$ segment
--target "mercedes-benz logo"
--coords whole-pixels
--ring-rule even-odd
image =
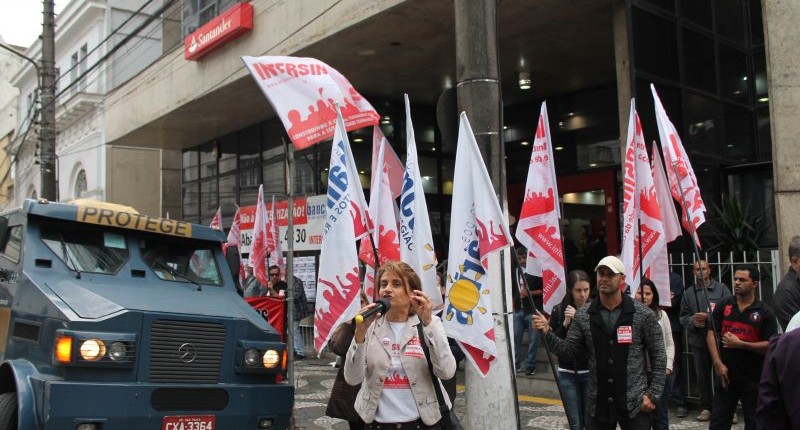
[[[178,349],[178,359],[182,362],[187,364],[192,363],[196,359],[197,353],[196,348],[193,344],[189,343],[183,343]]]

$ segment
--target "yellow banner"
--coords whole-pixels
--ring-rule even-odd
[[[151,217],[134,213],[124,212],[107,209],[79,206],[77,216],[77,221],[82,222],[123,228],[184,237],[192,237],[192,224],[185,222]]]

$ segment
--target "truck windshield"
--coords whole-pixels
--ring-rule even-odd
[[[41,229],[43,242],[69,269],[78,272],[84,272],[108,274],[115,274],[125,263],[130,258],[125,236],[114,232],[86,229],[78,229],[77,226],[61,223],[43,223]]]
[[[140,240],[140,250],[145,262],[160,279],[168,281],[185,282],[212,285],[222,285],[222,278],[215,260],[212,245],[193,241],[178,241],[166,237],[151,236]]]

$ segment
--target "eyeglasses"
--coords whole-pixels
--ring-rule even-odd
[[[269,276],[279,276],[279,273],[269,273]]]

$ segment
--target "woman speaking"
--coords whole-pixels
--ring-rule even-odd
[[[362,384],[355,403],[355,409],[366,424],[366,429],[439,429],[441,415],[433,383],[441,383],[432,379],[421,342],[425,342],[429,350],[434,374],[440,379],[450,379],[457,369],[441,321],[432,314],[431,301],[422,290],[419,277],[408,264],[401,262],[389,262],[379,268],[377,278],[380,296],[390,301],[391,305],[385,315],[378,313],[367,318],[356,326],[353,341],[347,353],[344,370],[345,381],[350,385]],[[377,305],[373,303],[361,309],[360,314]],[[422,324],[423,339],[419,338],[418,324]],[[451,408],[448,397],[444,395],[444,399]]]

